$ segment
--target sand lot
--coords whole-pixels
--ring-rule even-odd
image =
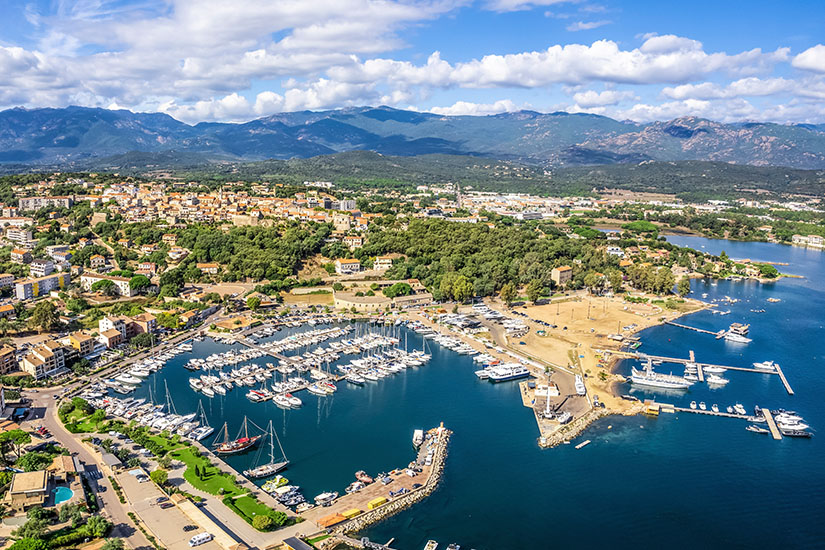
[[[528,354],[553,364],[583,372],[589,395],[596,395],[611,409],[626,410],[630,403],[612,395],[609,386],[620,378],[609,374],[610,365],[599,361],[601,357],[597,350],[608,349],[617,350],[621,344],[607,337],[612,334],[620,334],[626,337],[646,328],[659,324],[664,320],[671,320],[685,313],[695,311],[705,306],[700,302],[688,300],[674,310],[664,309],[657,305],[627,303],[622,297],[576,296],[557,299],[550,303],[536,306],[519,307],[512,310],[524,313],[528,317],[516,316],[498,301],[487,304],[510,317],[520,318],[530,326],[530,331],[524,336],[507,342],[512,349]],[[537,319],[552,324],[557,328],[550,328],[536,322]]]

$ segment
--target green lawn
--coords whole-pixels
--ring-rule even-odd
[[[168,452],[184,447],[184,444],[181,442],[179,436],[177,441],[173,441],[172,438],[168,438],[157,435],[152,435],[147,433],[146,436],[147,438],[166,450]]]
[[[89,420],[89,416],[78,410],[72,410],[67,416],[67,424],[74,424],[73,431],[75,433],[95,433],[98,429],[97,425]]]
[[[271,508],[249,496],[243,496],[234,500],[235,504],[240,511],[249,518],[253,518],[258,515],[267,515],[272,512]]]
[[[209,460],[205,457],[196,457],[193,452],[193,449],[184,447],[173,451],[170,456],[185,463],[187,468],[184,473],[184,479],[194,487],[205,492],[215,495],[221,494],[220,490],[223,489],[223,495],[238,495],[244,492],[237,486],[232,478],[221,475],[219,469],[210,465]],[[206,473],[200,479],[195,475],[195,464]]]

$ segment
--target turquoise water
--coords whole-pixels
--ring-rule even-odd
[[[74,492],[69,487],[60,486],[52,490],[54,495],[55,505],[58,505],[65,502],[69,501],[74,496]]]
[[[434,345],[431,363],[360,388],[341,383],[335,396],[323,399],[301,391],[304,407],[284,412],[271,403],[251,404],[238,387],[225,396],[209,400],[190,390],[186,380],[192,374],[181,367],[191,355],[177,357],[138,391],[137,396],[163,395],[166,380],[179,413],[194,411],[202,398],[212,425],[218,429],[226,420],[233,436],[245,414],[260,427],[272,419],[292,463],[284,475],[303,488],[308,499],[324,490],[343,490],[359,468],[374,473],[406,464],[412,458],[411,439],[413,429],[433,427],[443,420],[455,433],[441,486],[425,501],[367,530],[364,534],[379,542],[395,536],[394,546],[402,550],[422,548],[427,539],[460,543],[463,548],[493,549],[589,547],[636,548],[641,544],[693,549],[723,546],[732,548],[823,547],[825,528],[822,500],[825,490],[822,438],[777,441],[744,431],[745,421],[680,414],[656,417],[607,418],[593,425],[581,438],[593,441],[578,452],[570,445],[543,451],[536,446],[537,432],[531,411],[521,406],[517,383],[492,384],[475,379],[473,360]],[[700,386],[686,394],[659,397],[663,400],[686,405],[692,398],[725,406],[741,401],[749,410],[755,405],[796,409],[815,430],[825,425],[823,367],[825,355],[825,276],[825,257],[821,252],[778,245],[724,242],[673,236],[671,241],[717,253],[724,248],[731,257],[790,262],[780,270],[805,276],[766,285],[748,282],[693,283],[694,296],[741,298],[741,302],[719,307],[732,313],[721,317],[705,311],[683,318],[686,324],[717,330],[733,322],[750,322],[752,343],[742,347],[667,325],[642,332],[643,351],[685,357],[692,348],[700,360],[743,366],[769,359],[780,363],[797,395],[789,397],[777,377],[750,373],[725,373],[732,382],[716,392]],[[256,461],[253,453],[227,459],[239,471]],[[195,349],[200,357],[228,347],[207,340]],[[421,347],[421,338],[409,331],[408,346]],[[768,296],[782,299],[779,304],[766,303]]]

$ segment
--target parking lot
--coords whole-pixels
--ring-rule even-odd
[[[188,548],[188,541],[195,535],[204,531],[200,526],[194,525],[190,519],[174,505],[169,506],[167,499],[159,503],[158,499],[165,499],[164,493],[151,481],[142,482],[127,470],[117,475],[117,480],[128,495],[133,508],[143,521],[145,525],[155,536],[159,538],[162,545],[168,548]],[[197,547],[204,550],[221,550],[219,545],[213,540]]]

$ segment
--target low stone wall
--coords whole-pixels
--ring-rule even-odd
[[[372,524],[378,522],[403,510],[422,500],[435,490],[442,476],[447,454],[447,448],[452,432],[448,430],[444,430],[433,456],[432,470],[423,486],[413,491],[395,499],[373,510],[369,510],[347,522],[337,525],[331,530],[331,534],[342,534],[357,533]]]
[[[600,408],[598,409],[592,409],[580,417],[561,427],[546,438],[540,438],[539,443],[540,447],[547,448],[553,447],[575,438],[580,434],[593,422],[601,418],[615,413]]]

